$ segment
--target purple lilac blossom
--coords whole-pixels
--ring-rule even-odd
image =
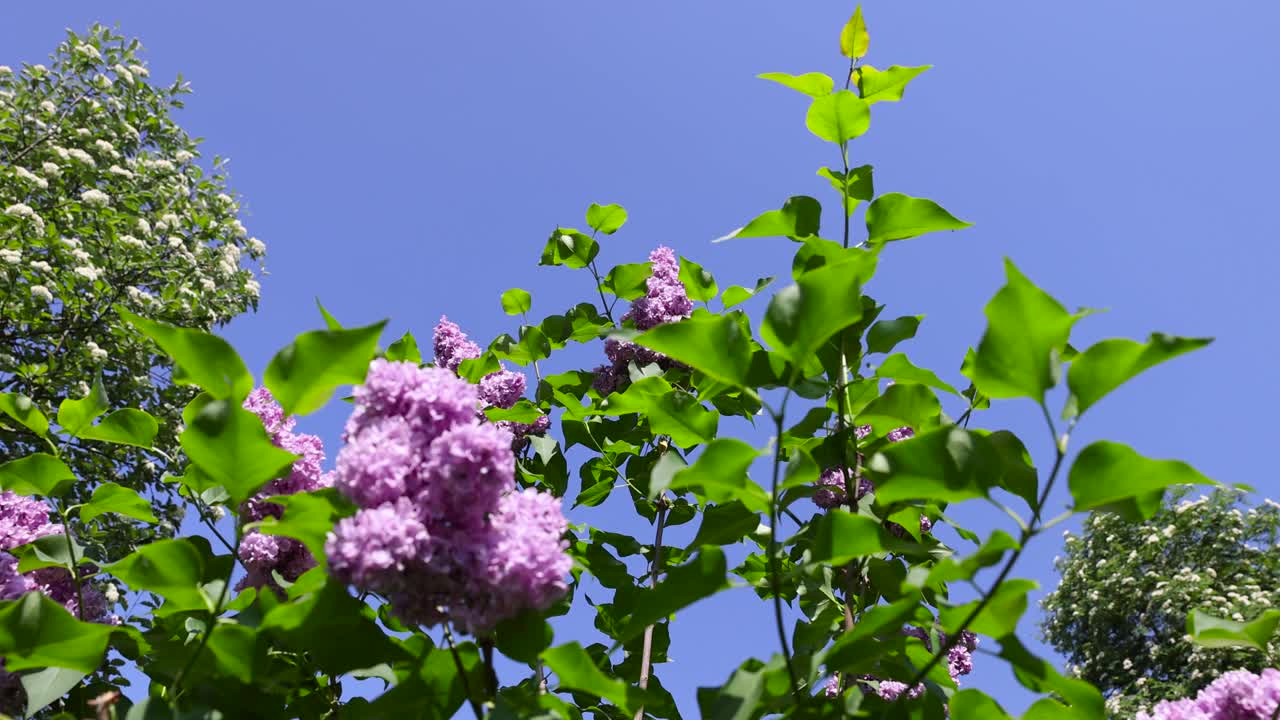
[[[460,363],[465,360],[478,358],[482,352],[480,347],[469,339],[459,326],[452,322],[445,316],[441,316],[440,320],[433,332],[433,341],[435,360],[437,366],[456,372]]]
[[[431,399],[422,403],[385,400],[415,393],[355,390],[356,405],[338,465],[336,487],[363,507],[352,517],[341,520],[325,541],[331,572],[342,581],[387,595],[397,616],[406,622],[431,626],[447,620],[477,635],[526,608],[544,608],[566,591],[565,578],[572,566],[562,537],[567,526],[558,498],[529,490],[515,491],[513,433],[501,424],[487,422],[479,410],[477,387],[445,370],[374,360],[367,381],[384,388],[432,386]],[[390,427],[397,427],[394,454],[377,450]],[[469,398],[469,412],[460,412],[462,397]]]
[[[1200,691],[1194,699],[1189,698],[1158,703],[1150,712],[1139,712],[1135,720],[1269,720],[1274,714],[1280,701],[1280,670],[1264,669],[1259,675],[1245,670],[1230,671],[1222,675]]]
[[[844,469],[840,467],[832,467],[824,471],[815,483],[816,489],[813,498],[815,504],[824,509],[831,509],[846,503],[847,497],[845,486]],[[860,475],[856,480],[855,501],[860,500],[874,489],[873,483]]]
[[[914,437],[914,430],[909,427],[900,427],[890,431],[886,436],[889,441],[894,443],[903,441]]]
[[[885,701],[895,701],[905,693],[907,699],[915,699],[921,696],[925,691],[925,687],[921,682],[909,689],[906,683],[893,680],[879,680],[874,692]],[[868,676],[867,680],[875,681],[875,678]]]
[[[292,464],[288,475],[269,482],[241,505],[239,514],[242,522],[255,522],[268,517],[281,518],[285,507],[267,498],[307,492],[331,486],[335,476],[323,472],[322,467],[325,457],[323,442],[318,436],[293,432],[295,419],[284,415],[283,409],[267,388],[259,388],[252,391],[243,406],[260,418],[273,444],[300,457]],[[315,559],[301,542],[288,537],[268,535],[252,530],[241,539],[238,555],[247,572],[235,589],[269,586],[278,589],[272,573],[277,573],[286,580],[293,581],[316,564]]]
[[[331,572],[342,581],[383,593],[398,591],[409,569],[416,564],[430,562],[431,544],[427,530],[417,517],[417,509],[409,498],[401,497],[380,506],[361,511],[354,516],[342,519],[335,528],[334,537],[326,547]]]
[[[480,406],[477,386],[461,382],[452,371],[441,368],[421,368],[410,362],[398,362],[376,359],[370,365],[364,384],[355,387],[353,392],[356,408],[346,423],[343,440],[348,441],[360,431],[369,420],[396,415],[406,420],[414,432],[430,438],[447,429],[474,419]]]
[[[839,696],[841,691],[841,682],[839,674],[837,673],[828,677],[823,688],[823,693],[826,698],[831,699]]]
[[[633,302],[631,308],[620,318],[621,322],[631,321],[637,330],[648,330],[662,324],[677,322],[690,316],[693,309],[693,303],[679,277],[679,260],[671,248],[660,246],[650,253],[651,276],[646,280],[646,294]],[[628,366],[633,361],[639,366],[655,363],[666,369],[675,366],[675,362],[662,354],[628,341],[610,339],[605,342],[605,354],[611,364],[595,369],[596,378],[592,385],[602,397],[619,389],[629,377]]]
[[[76,581],[67,569],[59,567],[45,567],[25,573],[18,572],[18,559],[8,551],[42,537],[64,533],[63,526],[51,524],[49,508],[43,501],[6,491],[0,494],[0,600],[14,600],[31,591],[39,592],[60,604],[71,614],[84,621],[119,624],[120,618],[110,615],[110,605],[101,591],[88,580],[80,579],[78,592]],[[15,715],[21,714],[26,702],[26,695],[18,674],[7,672],[0,658],[0,712]],[[86,574],[95,569],[84,565],[79,571]]]
[[[672,249],[664,246],[659,246],[648,256],[652,271],[646,282],[646,295],[635,300],[631,308],[621,320],[632,319],[637,329],[647,330],[660,325],[689,317],[693,309],[693,304],[679,276],[680,272],[679,261]]]
[[[526,388],[526,376],[520,373],[503,369],[485,376],[480,383],[480,398],[487,405],[504,409],[513,407],[524,395]]]

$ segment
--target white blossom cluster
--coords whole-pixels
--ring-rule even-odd
[[[1085,523],[1083,534],[1065,533],[1066,556],[1056,560],[1061,582],[1042,602],[1045,613],[1043,628],[1047,640],[1071,660],[1073,673],[1099,686],[1108,694],[1110,711],[1117,717],[1128,717],[1162,699],[1189,696],[1225,671],[1243,668],[1260,669],[1265,658],[1262,652],[1236,649],[1210,649],[1194,644],[1186,633],[1186,618],[1193,609],[1242,623],[1280,605],[1280,506],[1272,502],[1241,510],[1242,492],[1223,489],[1191,499],[1189,489],[1182,489],[1149,522],[1131,523],[1114,514],[1096,513]],[[1272,653],[1280,652],[1280,637],[1272,641]]]

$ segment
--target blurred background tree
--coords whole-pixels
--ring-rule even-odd
[[[228,188],[223,160],[204,163],[198,143],[170,118],[191,91],[181,77],[166,86],[151,84],[146,64],[139,58],[140,44],[97,24],[82,36],[70,31],[47,63],[0,68],[0,391],[23,393],[52,419],[62,399],[84,397],[99,376],[110,408],[138,407],[159,419],[158,452],[149,456],[129,448],[92,441],[74,441],[64,456],[82,481],[75,490],[85,498],[100,481],[111,480],[153,496],[163,522],[157,532],[170,535],[182,518],[173,483],[162,482],[166,457],[177,457],[181,411],[195,391],[174,381],[171,364],[117,313],[117,307],[180,326],[210,329],[257,305],[263,243],[249,236],[239,218],[242,204]],[[150,532],[113,515],[101,519],[108,525],[82,530],[82,538],[110,547],[108,557],[119,557]],[[39,451],[43,442],[16,423],[0,422],[0,461]]]
[[[1116,718],[1129,718],[1159,701],[1190,697],[1225,671],[1243,669],[1256,672],[1275,665],[1280,638],[1273,638],[1268,652],[1235,648],[1211,649],[1194,645],[1187,636],[1187,616],[1193,609],[1237,621],[1250,620],[1280,601],[1280,547],[1276,547],[1280,523],[1280,506],[1269,499],[1257,507],[1246,506],[1244,493],[1226,487],[1190,500],[1191,489],[1173,491],[1160,511],[1148,522],[1134,523],[1110,513],[1096,513],[1085,523],[1083,535],[1066,537],[1066,556],[1056,559],[1061,584],[1042,601],[1046,616],[1042,626],[1046,640],[1066,657],[1076,675],[1096,685],[1108,696],[1108,711]]]

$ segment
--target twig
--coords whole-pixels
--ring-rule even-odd
[[[651,563],[650,576],[650,588],[656,588],[658,583],[658,576],[661,571],[662,555],[662,540],[668,505],[665,493],[658,498],[654,547],[654,556]],[[651,667],[652,645],[654,623],[645,627],[643,638],[641,664],[638,685],[641,690],[647,690]],[[644,716],[644,707],[642,703],[635,713],[635,720],[641,720]]]
[[[799,677],[795,669],[786,633],[779,587],[779,571],[777,557],[777,538],[779,497],[778,493],[780,468],[782,460],[782,450],[781,439],[784,429],[785,410],[792,388],[788,387],[778,411],[772,413],[777,432],[772,473],[770,512],[771,528],[768,539],[767,548],[769,564],[769,582],[774,605],[775,623],[784,659],[797,703],[802,703],[804,698],[801,691]]]
[[[470,690],[468,678],[449,625],[446,623],[442,625],[444,636],[449,647],[465,693],[477,720],[483,720],[483,712],[481,706]]]

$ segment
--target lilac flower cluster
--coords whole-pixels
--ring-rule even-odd
[[[573,565],[562,537],[567,527],[558,498],[531,490],[515,491],[512,433],[478,415],[484,389],[458,378],[448,365],[469,348],[446,327],[446,343],[437,343],[439,367],[423,368],[411,363],[374,360],[364,384],[354,389],[356,407],[344,430],[345,444],[337,458],[336,487],[361,507],[355,516],[341,520],[327,538],[326,552],[332,574],[347,583],[385,596],[403,622],[432,626],[446,620],[474,634],[485,634],[500,621],[525,609],[545,609],[566,591],[565,577]]]
[[[58,567],[45,567],[25,573],[18,572],[18,559],[9,551],[45,536],[63,534],[63,527],[50,522],[49,508],[43,501],[6,491],[0,494],[0,600],[14,600],[32,591],[42,593],[61,605],[73,615],[85,621],[118,624],[120,619],[110,614],[110,604],[103,593],[90,582],[82,581],[77,593],[77,583],[68,570]],[[21,714],[25,701],[25,695],[18,675],[5,670],[0,657],[0,712],[16,715]],[[84,572],[93,570],[86,565]]]
[[[461,361],[478,358],[482,353],[480,347],[469,339],[459,326],[442,316],[433,333],[433,341],[436,366],[448,369],[456,373]],[[479,396],[484,406],[508,409],[514,406],[525,394],[527,383],[526,375],[503,368],[483,377],[479,384]],[[532,423],[520,423],[505,420],[495,423],[511,433],[517,447],[530,435],[541,435],[550,428],[549,416],[542,416]]]
[[[846,471],[842,466],[827,468],[814,483],[815,491],[812,499],[817,506],[827,510],[849,504],[846,489],[844,475]],[[854,505],[868,494],[874,491],[874,485],[867,479],[859,475],[852,479],[856,483]],[[912,428],[903,426],[890,431],[885,437],[891,442],[896,443],[915,437]],[[901,538],[906,536],[906,531],[898,524],[886,521],[885,527],[896,536]],[[930,533],[934,521],[922,514],[919,520],[921,533]],[[873,426],[863,425],[855,428],[855,435],[858,440],[863,439],[871,434]],[[859,453],[858,464],[862,465],[862,457]]]
[[[239,512],[242,522],[256,522],[268,517],[281,518],[285,507],[266,498],[312,491],[333,485],[332,474],[323,473],[321,467],[325,457],[322,440],[316,435],[294,433],[295,419],[284,415],[283,409],[266,387],[253,390],[244,403],[244,407],[260,417],[273,444],[300,457],[291,467],[289,475],[272,481],[241,505]],[[292,582],[316,565],[316,560],[301,542],[292,538],[264,534],[252,529],[241,540],[238,556],[248,573],[237,586],[237,591],[247,587],[280,589],[272,573]]]
[[[647,294],[636,299],[629,310],[619,319],[623,322],[631,321],[636,329],[644,331],[662,324],[677,322],[690,316],[693,309],[693,303],[679,277],[679,260],[671,248],[659,246],[649,256],[652,273],[646,281]],[[605,353],[611,364],[595,368],[593,386],[602,396],[614,391],[628,378],[628,365],[634,361],[637,365],[657,364],[665,368],[674,365],[674,361],[659,353],[631,342],[611,339],[605,342]]]
[[[863,675],[858,679],[864,693],[874,694],[886,701],[893,701],[905,695],[906,699],[916,699],[925,692],[925,686],[922,682],[910,687],[904,682],[893,680],[883,680],[872,675]],[[969,674],[973,670],[972,653],[976,650],[979,640],[974,633],[964,629],[955,645],[948,650],[947,660],[949,673],[953,681],[959,686],[961,676]],[[841,688],[840,676],[836,674],[828,678],[824,691],[825,697],[832,698],[839,695]],[[923,641],[927,649],[932,650],[932,644],[928,633],[920,628],[907,627],[902,630],[902,634],[917,638]],[[939,632],[939,640],[944,646],[947,641],[946,635]]]
[[[1136,720],[1268,720],[1273,717],[1280,702],[1280,670],[1266,668],[1260,675],[1244,670],[1238,670],[1225,673],[1199,692],[1196,697],[1162,702],[1156,705],[1150,713],[1139,711]]]

